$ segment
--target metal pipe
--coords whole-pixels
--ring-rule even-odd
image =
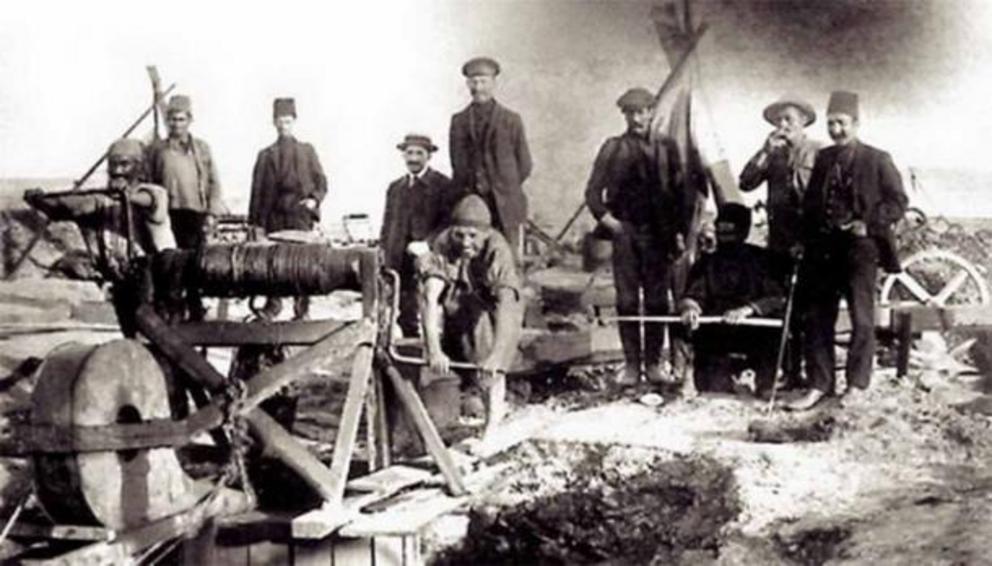
[[[727,322],[722,316],[700,316],[698,319],[699,324],[722,324],[730,326],[742,326],[772,328],[779,328],[783,326],[782,320],[773,318],[746,318],[736,323]],[[606,317],[601,320],[609,322],[635,322],[668,324],[683,324],[683,320],[680,316],[668,315],[660,316],[622,316]]]

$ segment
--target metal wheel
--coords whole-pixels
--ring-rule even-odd
[[[880,302],[882,306],[917,303],[932,306],[939,306],[987,304],[991,302],[989,287],[984,275],[977,266],[958,254],[942,250],[931,249],[914,253],[903,261],[903,273],[887,275],[883,282],[880,293]]]

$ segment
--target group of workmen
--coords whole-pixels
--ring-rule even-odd
[[[785,364],[794,376],[805,372],[810,391],[789,406],[806,410],[834,392],[834,330],[840,299],[846,299],[854,330],[847,359],[848,395],[869,385],[874,347],[873,305],[877,267],[898,271],[891,230],[907,205],[900,178],[888,154],[858,141],[859,106],[855,93],[833,92],[827,108],[827,130],[835,145],[822,148],[804,134],[817,116],[811,104],[789,96],[766,107],[764,116],[775,128],[741,174],[740,185],[747,192],[767,183],[768,248],[748,244],[751,210],[733,202],[720,206],[715,223],[716,248],[697,250],[699,257],[670,300],[672,266],[685,255],[695,213],[683,187],[683,162],[675,142],[651,128],[657,100],[648,90],[634,87],[616,101],[626,121],[626,132],[605,142],[596,157],[584,196],[601,232],[612,240],[616,306],[625,361],[616,378],[622,384],[673,382],[661,359],[665,328],[648,320],[676,309],[683,323],[671,332],[694,345],[694,377],[682,385],[704,391],[731,391],[733,375],[745,366],[757,372],[757,394],[766,396],[776,381],[779,330],[741,325],[752,317],[782,317],[790,274],[797,261],[800,275],[791,324],[793,352],[801,345],[805,355]],[[519,269],[521,230],[528,213],[522,186],[533,168],[521,116],[493,98],[500,67],[492,58],[478,57],[461,67],[472,102],[451,118],[449,137],[452,178],[429,166],[437,147],[426,134],[408,134],[398,145],[408,171],[388,187],[380,241],[385,266],[400,274],[398,329],[406,337],[422,337],[430,378],[421,380],[435,408],[458,403],[458,390],[470,381],[483,393],[487,434],[505,414],[505,375],[516,353],[524,311],[523,284]],[[131,140],[119,140],[109,148],[109,184],[127,189],[150,230],[144,245],[148,251],[200,247],[225,208],[209,144],[189,133],[194,114],[189,96],[174,95],[165,108],[168,137],[145,147]],[[327,180],[313,146],[292,136],[297,114],[293,98],[277,98],[272,109],[278,140],[257,154],[247,221],[265,232],[313,229],[319,222],[321,204],[327,194]],[[114,203],[106,200],[68,206],[33,193],[28,200],[56,218],[106,217]],[[282,310],[279,297],[271,297],[257,314],[272,320]],[[204,308],[193,292],[187,298],[189,319],[203,318]],[[307,297],[296,297],[294,318],[307,317]],[[478,370],[454,375],[452,361],[473,363]],[[109,274],[120,261],[109,255],[103,263]],[[721,324],[699,324],[713,315]]]

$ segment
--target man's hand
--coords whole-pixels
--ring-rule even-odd
[[[862,237],[867,237],[867,224],[862,220],[853,220],[842,226],[842,229],[855,236]]]
[[[731,309],[725,312],[723,316],[723,322],[730,324],[737,324],[754,314],[754,308],[748,305],[742,307]]]
[[[700,312],[694,308],[688,308],[682,312],[681,317],[682,323],[688,327],[692,332],[699,328],[699,320]]]
[[[438,351],[439,352],[428,352],[428,365],[432,371],[441,375],[450,375],[450,358],[442,352]]]
[[[788,140],[776,129],[769,134],[766,140],[764,150],[769,153],[781,150],[786,148],[788,144]]]
[[[215,215],[211,214],[207,214],[204,220],[203,229],[205,234],[213,234],[216,228],[217,224],[217,220]]]
[[[600,218],[599,222],[607,228],[612,234],[616,235],[623,231],[623,223],[611,214],[608,212]]]
[[[311,197],[307,197],[301,201],[302,205],[311,211],[316,209],[318,204],[317,200]]]
[[[426,241],[411,241],[406,247],[406,252],[411,255],[415,257],[419,257],[429,252],[429,247]]]
[[[23,197],[24,201],[32,205],[36,202],[43,198],[45,193],[41,188],[33,188],[25,191]]]

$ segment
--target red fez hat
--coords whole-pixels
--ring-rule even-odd
[[[776,123],[779,112],[784,108],[790,106],[794,107],[802,113],[805,117],[804,126],[808,126],[814,123],[816,119],[816,114],[812,105],[800,97],[792,95],[785,95],[765,108],[763,114],[764,119],[773,125],[777,125]]]
[[[466,77],[471,77],[479,75],[489,75],[495,77],[500,73],[500,66],[498,62],[491,58],[487,57],[477,57],[471,59],[462,66],[462,74]]]
[[[411,133],[406,135],[403,141],[396,146],[400,151],[404,150],[409,146],[418,146],[423,148],[430,152],[434,152],[438,150],[438,147],[434,144],[429,136],[421,134],[415,134]]]
[[[469,194],[460,200],[452,212],[452,223],[457,226],[466,226],[482,228],[489,228],[492,224],[492,216],[487,204],[479,195],[473,194]]]
[[[858,118],[859,114],[859,103],[857,94],[849,91],[835,91],[831,93],[828,104],[827,113],[841,113],[846,114],[854,118]]]
[[[190,97],[186,95],[177,94],[172,96],[169,100],[167,108],[167,113],[178,112],[185,112],[188,114],[192,114],[192,106]]]
[[[127,138],[121,138],[111,144],[107,152],[109,158],[129,158],[139,160],[143,158],[144,153],[142,144],[138,140]]]
[[[277,118],[281,116],[290,116],[297,117],[295,105],[295,100],[292,98],[275,98],[273,105],[273,117]]]
[[[639,87],[628,89],[616,102],[617,106],[624,112],[639,110],[645,108],[653,107],[656,102],[655,96],[645,88]]]

